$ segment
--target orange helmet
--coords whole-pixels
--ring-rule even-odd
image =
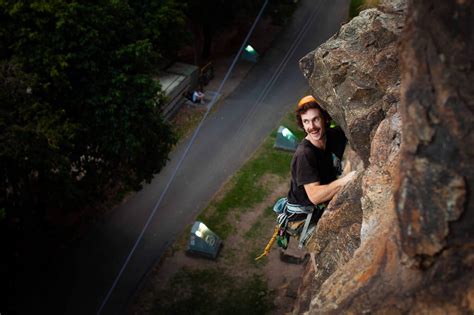
[[[311,95],[307,95],[302,98],[301,99],[299,102],[297,107],[299,108],[304,105],[308,103],[312,103],[313,102],[319,104],[317,100]]]

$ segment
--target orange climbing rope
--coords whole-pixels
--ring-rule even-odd
[[[276,225],[275,228],[274,232],[271,239],[270,240],[266,246],[263,253],[255,259],[256,261],[260,259],[269,254],[272,247],[277,237],[279,230],[280,225]]]

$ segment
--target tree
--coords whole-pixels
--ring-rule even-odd
[[[196,58],[198,61],[206,61],[211,57],[213,40],[216,34],[224,31],[232,25],[238,20],[247,20],[251,23],[262,6],[265,1],[237,0],[233,1],[217,0],[178,0],[181,4],[193,34],[194,39],[195,49],[198,52]],[[294,2],[287,0],[276,0],[269,3],[265,11],[266,14],[270,14],[275,19],[286,19],[281,15],[291,15],[292,11],[289,7],[294,8]]]
[[[232,3],[224,0],[205,0],[201,1],[193,0],[179,0],[183,6],[184,11],[187,17],[194,36],[194,43],[196,47],[196,51],[199,51],[197,59],[200,60],[206,60],[210,57],[212,41],[214,36],[217,31],[223,28],[231,22],[233,18]]]
[[[188,40],[187,33],[185,29],[186,21],[182,6],[173,0],[162,0],[158,1],[154,0],[138,0],[136,1],[130,1],[129,4],[142,24],[145,32],[145,37],[148,38],[155,49],[158,49],[161,57],[173,59],[178,49]]]
[[[165,165],[168,153],[175,140],[169,126],[159,115],[164,99],[159,84],[154,78],[153,66],[163,54],[158,45],[167,42],[163,52],[169,53],[177,45],[169,40],[168,35],[180,32],[182,17],[171,1],[162,1],[162,6],[144,1],[140,10],[129,5],[127,1],[37,1],[28,2],[0,1],[0,43],[1,77],[0,88],[2,100],[0,127],[2,136],[0,145],[1,177],[1,207],[6,209],[7,219],[23,214],[44,216],[45,210],[53,208],[71,211],[101,197],[106,188],[120,181],[128,188],[138,188],[144,180],[148,181]],[[173,15],[162,18],[164,14],[174,14],[178,23],[173,23]],[[174,28],[171,33],[166,28]]]

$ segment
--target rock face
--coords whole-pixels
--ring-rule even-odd
[[[399,79],[397,45],[404,21],[401,9],[393,12],[385,13],[375,9],[371,9],[362,12],[360,16],[355,18],[349,23],[341,27],[340,31],[330,40],[325,43],[318,49],[301,60],[301,67],[313,90],[313,93],[345,131],[353,149],[358,153],[365,165],[369,164],[370,145],[367,136],[373,137],[376,128],[396,99]],[[350,114],[344,111],[350,108]]]
[[[348,185],[331,201],[307,247],[314,255],[306,270],[293,313],[328,314],[352,313],[357,314],[474,314],[474,211],[473,207],[474,185],[474,87],[474,4],[470,1],[382,1],[377,9],[366,10],[341,28],[340,32],[300,61],[300,66],[312,89],[312,93],[344,130],[353,150],[347,155],[353,169],[359,170],[358,178]]]

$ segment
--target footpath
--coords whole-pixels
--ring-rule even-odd
[[[186,255],[190,226],[186,227],[175,243],[171,245],[159,263],[153,269],[137,291],[135,299],[130,306],[129,314],[142,314],[191,312],[196,309],[200,312],[205,312],[208,305],[215,311],[225,312],[221,303],[257,303],[251,313],[272,305],[271,314],[284,314],[290,311],[300,282],[303,269],[307,260],[289,263],[282,261],[280,251],[275,244],[270,254],[259,262],[255,262],[254,258],[262,252],[272,233],[275,223],[275,216],[269,209],[276,199],[286,194],[288,190],[289,176],[280,178],[269,172],[263,175],[259,184],[265,187],[269,192],[263,200],[250,208],[243,206],[233,208],[227,215],[226,220],[232,225],[235,232],[224,241],[224,245],[216,261]],[[174,117],[173,123],[186,123],[196,125],[203,111],[211,105],[210,101],[220,86],[233,60],[233,56],[218,59],[214,61],[214,77],[205,88],[205,105],[194,105],[184,104]],[[228,96],[232,94],[256,64],[243,60],[239,60],[222,88],[214,106],[218,107]],[[262,55],[271,45],[271,41],[278,35],[279,29],[274,27],[257,29],[255,40],[259,41],[258,35],[264,43],[259,50]],[[226,196],[234,187],[235,179],[231,178],[214,196],[210,202],[211,208]],[[305,257],[305,251],[298,248],[296,240],[292,240],[285,257]],[[243,291],[243,295],[253,294],[252,300],[248,300],[239,293]],[[257,154],[251,159],[259,159],[262,151],[257,149]],[[263,146],[267,146],[275,139],[269,138]],[[219,290],[214,290],[212,286],[218,286],[221,281]],[[232,300],[236,294],[241,301]],[[243,308],[233,308],[233,313]],[[288,160],[291,154],[286,152]]]
[[[178,125],[178,134],[183,133],[188,136],[199,122],[203,114],[209,106],[218,107],[239,85],[256,64],[253,62],[244,60],[240,58],[227,78],[225,83],[222,87],[218,96],[214,98],[218,91],[234,59],[239,47],[236,47],[234,52],[225,54],[221,53],[212,61],[214,77],[204,87],[205,96],[204,105],[195,105],[188,101],[184,103],[171,120],[174,125]],[[273,25],[270,18],[268,17],[259,22],[249,40],[259,55],[260,59],[268,51],[282,30],[282,26]],[[228,39],[224,33],[214,40],[226,44]],[[213,98],[216,104],[211,104]]]

